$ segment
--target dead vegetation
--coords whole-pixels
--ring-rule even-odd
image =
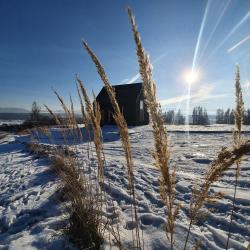
[[[68,202],[67,209],[69,212],[68,224],[65,231],[71,241],[77,245],[81,249],[100,249],[100,247],[103,242],[103,232],[102,213],[100,209],[100,194],[96,190],[95,186],[89,181],[77,165],[77,162],[71,157],[66,157],[63,155],[58,155],[52,159],[52,167],[55,171],[63,184],[64,195]]]
[[[170,241],[171,245],[171,249],[173,249],[174,241],[173,237],[174,233],[175,222],[180,208],[178,204],[175,207],[175,170],[171,171],[169,163],[170,153],[168,147],[167,131],[164,125],[163,117],[160,105],[156,99],[156,85],[153,79],[152,74],[152,67],[150,63],[148,55],[145,52],[142,46],[141,40],[136,26],[135,19],[130,8],[128,12],[130,19],[135,42],[139,66],[139,71],[144,84],[143,87],[147,105],[151,120],[152,124],[154,139],[154,143],[155,147],[153,155],[155,162],[154,161],[155,166],[159,168],[161,172],[160,183],[160,193],[163,200],[168,210],[166,228],[166,234]]]
[[[102,189],[102,185],[105,180],[105,159],[102,136],[102,131],[100,126],[101,116],[100,108],[94,97],[94,102],[92,103],[80,78],[76,76],[77,87],[83,122],[88,133],[87,142],[90,146],[92,132],[94,142],[97,164],[97,173],[93,170],[92,174],[87,174],[82,166],[83,163],[69,153],[62,150],[53,151],[52,168],[60,179],[68,202],[67,209],[69,216],[66,232],[70,239],[81,249],[100,249],[103,242],[107,240],[106,235],[112,235],[112,241],[121,249],[123,248],[119,233],[119,227],[114,227],[112,222],[103,221],[102,209],[107,201]],[[156,97],[156,85],[152,76],[152,67],[148,56],[144,50],[132,11],[128,9],[133,34],[135,42],[140,74],[143,81],[144,92],[153,130],[154,142],[154,164],[160,171],[159,181],[160,185],[160,195],[167,209],[166,234],[172,249],[176,246],[174,240],[175,226],[178,216],[180,205],[177,201],[175,188],[176,174],[175,167],[170,166],[170,154],[167,131],[163,120],[161,108]],[[237,188],[237,180],[239,173],[239,164],[243,156],[250,153],[250,141],[243,141],[241,137],[241,129],[243,104],[239,78],[239,71],[237,67],[236,88],[236,130],[234,134],[234,143],[231,147],[222,149],[218,154],[217,158],[213,161],[203,181],[198,188],[193,190],[189,212],[190,222],[186,238],[184,249],[186,249],[192,226],[205,203],[220,198],[221,194],[217,193],[212,195],[209,193],[211,185],[222,177],[225,172],[235,163],[236,167],[235,196]],[[138,212],[135,189],[134,166],[131,151],[131,146],[127,124],[117,102],[115,92],[110,83],[104,69],[96,55],[84,41],[83,46],[87,51],[95,65],[98,73],[107,91],[114,111],[113,115],[119,131],[126,162],[129,185],[129,191],[132,198],[131,208],[132,212],[132,219],[135,224],[135,228],[132,232],[132,249],[144,249],[143,239]],[[75,118],[73,100],[69,109],[58,93],[54,91],[65,113],[66,118],[66,125],[61,120],[49,107],[45,106],[54,119],[57,125],[63,127],[62,132],[65,144],[68,144],[68,135],[72,136],[75,142],[82,142],[83,136]],[[45,151],[31,145],[31,149],[39,154]],[[195,249],[199,248],[202,243],[198,240]],[[89,161],[89,169],[95,168]],[[89,158],[90,149],[89,145],[87,152]],[[229,232],[228,239],[231,237]]]
[[[230,221],[230,225],[226,248],[227,249],[229,245],[230,233],[234,208],[237,186],[237,182],[239,174],[239,167],[240,161],[244,155],[249,154],[250,150],[250,141],[243,141],[241,137],[241,130],[243,118],[242,119],[243,109],[244,111],[242,93],[240,83],[240,75],[239,68],[237,65],[236,69],[235,90],[236,97],[235,118],[235,130],[233,134],[234,144],[230,147],[222,149],[218,154],[216,159],[212,163],[205,177],[203,182],[198,190],[193,190],[192,198],[190,204],[190,221],[184,249],[186,249],[189,236],[192,224],[195,221],[199,214],[200,209],[203,207],[204,203],[209,201],[218,199],[223,197],[223,195],[219,193],[216,193],[212,195],[209,194],[209,190],[212,184],[222,178],[226,171],[234,164],[236,164],[235,184],[234,193],[233,203]]]
[[[118,104],[116,99],[114,90],[110,84],[103,67],[97,57],[94,53],[89,47],[85,41],[83,44],[89,54],[97,69],[98,74],[103,82],[109,96],[110,101],[114,110],[113,117],[116,123],[119,130],[120,137],[125,155],[127,166],[129,185],[130,194],[133,200],[132,207],[133,211],[132,216],[132,220],[135,224],[135,236],[132,229],[132,235],[133,241],[133,248],[138,249],[142,248],[142,236],[140,235],[139,222],[138,218],[135,191],[134,183],[133,164],[132,156],[131,151],[131,145],[128,130],[127,124]]]

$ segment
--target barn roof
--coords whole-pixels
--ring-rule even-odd
[[[116,96],[118,103],[125,103],[127,102],[136,100],[137,98],[140,94],[142,90],[143,84],[141,83],[133,83],[131,84],[114,85],[112,86],[115,90],[116,94]],[[97,100],[102,102],[103,103],[110,103],[109,98],[107,94],[106,89],[104,86],[97,97]]]

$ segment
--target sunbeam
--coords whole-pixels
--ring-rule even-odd
[[[250,11],[248,11],[246,15],[240,20],[228,34],[221,42],[210,54],[206,59],[204,63],[202,65],[204,66],[208,61],[217,51],[228,39],[230,37],[247,21],[250,17]]]
[[[207,17],[208,11],[210,7],[211,0],[208,0],[206,6],[204,14],[200,28],[200,29],[196,45],[193,59],[192,67],[192,71],[196,68],[196,64],[198,52],[199,52],[200,44],[201,40],[205,25]]]
[[[230,53],[243,44],[250,39],[250,35],[248,35],[248,36],[244,38],[236,44],[227,50],[227,53]]]
[[[196,81],[197,79],[196,68],[197,56],[200,48],[200,44],[202,36],[207,18],[208,11],[210,7],[211,1],[212,0],[208,0],[206,6],[205,10],[201,24],[197,40],[195,48],[195,50],[192,65],[192,69],[191,71],[186,78],[186,80],[188,85],[187,96],[188,96],[186,104],[186,131],[189,138],[189,115],[190,103],[191,87],[192,83]]]
[[[124,84],[129,84],[133,83],[139,79],[140,79],[140,73],[138,73],[136,74],[128,79],[127,78]],[[152,66],[153,66],[160,61],[160,60],[166,56],[166,53],[162,53],[161,55],[156,58],[152,61]]]
[[[231,2],[231,0],[230,0],[228,1],[227,1],[219,17],[216,22],[214,27],[209,36],[208,39],[207,39],[203,49],[197,61],[199,63],[201,60],[211,40],[221,21],[224,16],[225,13],[228,7]]]

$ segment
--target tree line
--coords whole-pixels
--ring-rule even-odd
[[[204,108],[200,106],[196,107],[195,106],[192,113],[193,123],[195,125],[206,125],[210,124],[210,122],[207,112],[206,108]]]
[[[193,108],[192,115],[192,119],[189,123],[196,125],[206,125],[210,124],[210,121],[206,108],[199,106]],[[185,118],[180,109],[176,112],[173,110],[169,110],[163,114],[164,122],[168,124],[172,124],[179,125],[185,124],[186,119]],[[223,109],[217,109],[216,113],[215,122],[215,123],[220,124],[234,124],[235,120],[234,119],[234,110],[229,108],[224,111]],[[243,124],[246,125],[250,125],[250,109],[248,109],[243,111]]]
[[[206,109],[202,107],[198,106],[199,107],[194,107],[192,114],[192,121],[191,123],[195,125],[206,125],[210,123],[208,115]],[[170,110],[164,113],[163,116],[165,123],[170,124],[174,124],[178,125],[185,124],[186,119],[185,118],[180,109],[176,112],[174,110]]]
[[[235,120],[234,114],[234,110],[229,108],[224,111],[223,109],[217,109],[216,114],[216,123],[219,124],[234,124]],[[243,111],[243,124],[246,125],[250,125],[250,109],[248,109]]]
[[[199,106],[193,108],[192,115],[192,120],[191,124],[198,125],[206,125],[210,124],[210,121],[206,108]],[[235,120],[234,115],[234,110],[229,108],[225,110],[220,108],[221,109],[217,109],[216,114],[215,122],[218,124],[234,124]],[[180,125],[185,124],[186,119],[185,118],[180,109],[176,112],[173,110],[168,111],[163,114],[164,122],[168,124],[173,124]],[[35,102],[33,102],[30,115],[30,121],[37,122],[42,121],[50,119],[44,115],[41,115],[41,107]],[[250,125],[250,109],[248,109],[243,111],[243,124],[246,125]]]
[[[182,114],[180,108],[177,112],[177,114],[174,110],[170,110],[164,113],[163,116],[164,122],[168,124],[176,124],[178,125],[185,124],[185,116]]]

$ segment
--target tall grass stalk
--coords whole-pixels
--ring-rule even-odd
[[[136,201],[134,183],[133,164],[131,152],[131,145],[129,137],[128,129],[127,124],[118,104],[116,98],[115,91],[109,82],[108,78],[103,67],[95,54],[90,48],[84,40],[83,45],[90,56],[96,67],[99,75],[104,84],[114,111],[113,116],[116,123],[118,127],[122,144],[123,149],[125,153],[125,156],[127,164],[128,175],[130,192],[132,196],[133,202],[132,206],[133,212],[133,216],[132,220],[135,220],[135,226],[136,236],[135,243],[136,243],[135,247],[138,249],[142,249],[143,246],[141,242],[141,238],[139,226],[139,222],[138,218]],[[133,240],[134,238],[132,229],[132,231]],[[134,239],[133,242],[134,245]]]
[[[104,164],[102,136],[101,128],[100,126],[101,116],[99,104],[95,101],[94,100],[93,107],[90,100],[90,99],[87,94],[86,90],[80,78],[78,76],[76,79],[79,85],[83,98],[85,102],[87,116],[90,117],[93,128],[94,136],[94,142],[96,150],[97,159],[98,165],[98,179],[101,184],[104,180]]]
[[[135,22],[135,18],[132,13],[130,7],[128,10],[128,14],[130,18],[133,33],[136,46],[140,74],[143,81],[143,88],[147,106],[150,116],[152,124],[154,139],[154,148],[155,148],[153,156],[154,156],[155,164],[161,171],[160,184],[160,190],[161,196],[168,210],[167,217],[166,230],[166,234],[169,240],[171,245],[171,249],[173,249],[174,241],[173,235],[174,235],[175,222],[179,211],[179,205],[175,205],[175,170],[173,170],[171,174],[169,162],[170,154],[168,146],[168,141],[166,128],[165,128],[160,105],[159,104],[156,99],[156,86],[152,74],[152,67],[150,63],[149,58],[144,49],[142,45],[141,39]]]
[[[74,124],[75,124],[72,114],[70,110],[65,103],[63,99],[58,93],[57,91],[53,89],[54,94],[55,94],[59,101],[64,111],[66,121],[64,125],[66,125],[67,130],[68,128],[67,135],[69,130],[69,133],[72,137],[74,142],[78,139],[75,134]]]
[[[66,229],[66,232],[69,236],[72,241],[81,249],[99,249],[103,241],[103,232],[102,213],[99,207],[100,200],[98,195],[94,190],[93,185],[86,178],[86,177],[80,169],[77,162],[71,157],[65,157],[65,155],[56,155],[53,159],[52,166],[63,183],[66,197],[70,202],[68,205],[68,210],[70,215],[69,220],[69,224]]]
[[[61,128],[61,132],[64,142],[65,145],[67,145],[67,141],[66,139],[67,137],[64,129],[63,126],[62,122],[57,114],[54,113],[48,106],[44,104],[45,107],[49,113],[52,117],[56,124]]]
[[[216,159],[212,163],[206,175],[206,178],[201,186],[200,190],[193,190],[192,199],[190,203],[190,220],[189,229],[186,238],[184,249],[186,249],[188,239],[192,224],[196,218],[200,209],[202,208],[205,202],[208,202],[222,197],[222,193],[216,193],[212,195],[209,194],[209,190],[212,184],[220,179],[229,168],[238,161],[242,159],[242,157],[250,153],[250,141],[244,141],[239,146],[230,148],[225,148],[220,151]]]
[[[186,238],[184,249],[186,249],[187,243],[191,229],[192,224],[196,217],[199,211],[205,202],[215,198],[219,198],[222,196],[220,194],[216,194],[213,196],[209,196],[209,189],[212,184],[224,175],[225,171],[229,170],[229,167],[236,163],[236,169],[234,191],[233,203],[231,213],[229,230],[226,248],[227,249],[229,244],[229,240],[231,232],[231,228],[233,217],[233,211],[234,211],[236,195],[238,178],[240,169],[240,163],[241,159],[245,154],[249,153],[249,142],[243,142],[241,138],[242,120],[243,120],[242,115],[244,108],[241,86],[240,85],[240,75],[239,66],[237,66],[236,71],[235,89],[236,97],[235,120],[234,143],[232,151],[228,148],[221,151],[218,155],[216,160],[214,160],[207,174],[204,182],[201,187],[200,191],[194,190],[193,193],[193,198],[190,204],[190,221],[188,231]]]
[[[73,130],[76,140],[77,138],[80,143],[81,143],[83,139],[81,130],[76,119],[74,108],[74,106],[71,96],[70,97],[71,108],[70,110],[73,124],[72,125]],[[76,128],[76,132],[75,130]]]
[[[69,109],[65,103],[62,97],[58,94],[56,90],[53,89],[54,94],[56,95],[63,109],[67,120],[67,124],[72,124],[72,117]]]
[[[234,144],[236,147],[240,145],[242,141],[241,137],[241,133],[243,120],[244,104],[243,102],[242,91],[240,81],[240,70],[238,64],[236,67],[235,92],[236,98],[236,105],[234,114],[235,118],[235,123],[234,140]],[[233,218],[233,214],[235,209],[235,204],[237,188],[239,175],[240,175],[240,160],[236,162],[235,179],[234,191],[232,209],[231,208],[230,222],[228,236],[226,245],[226,249],[228,249],[231,232]]]
[[[87,147],[88,161],[89,159],[89,155],[91,138],[90,129],[89,131],[90,125],[90,119],[85,111],[83,103],[83,99],[79,89],[78,82],[76,81],[77,92],[78,94],[80,105],[81,112],[82,116],[82,121],[85,127],[86,133],[87,146],[88,148]],[[77,74],[76,77],[77,79]]]
[[[104,173],[105,157],[103,146],[102,130],[100,126],[101,120],[100,104],[96,100],[96,98],[93,92],[92,92],[94,100],[92,104],[85,88],[80,78],[76,75],[76,80],[78,84],[77,86],[79,98],[84,100],[86,108],[86,112],[84,112],[84,116],[86,121],[88,133],[89,133],[89,125],[91,124],[93,128],[94,134],[94,142],[96,151],[98,166],[98,181],[101,186],[101,211],[103,206],[103,201],[102,203],[103,197],[107,201],[107,197],[103,194],[102,187],[103,182],[104,184],[105,177]],[[122,248],[118,223],[115,229],[109,222],[108,224],[109,228],[109,233],[111,233],[114,238],[114,240],[119,249],[123,249]],[[115,207],[112,199],[111,202],[115,212]],[[80,101],[80,103],[83,108],[83,103]],[[109,179],[108,184],[110,185]],[[81,91],[80,94],[79,87]],[[105,201],[106,207],[107,203]]]
[[[229,167],[236,163],[236,177],[234,189],[234,194],[232,210],[231,215],[231,219],[226,247],[228,248],[229,241],[233,214],[236,195],[238,177],[239,175],[239,164],[241,159],[245,154],[249,153],[249,142],[243,143],[241,139],[242,116],[243,108],[243,101],[241,88],[240,83],[240,77],[239,68],[237,65],[236,72],[236,84],[235,82],[236,95],[235,123],[236,131],[234,131],[234,144],[232,150],[228,149],[223,149],[218,155],[216,160],[212,164],[208,172],[200,191],[193,191],[193,199],[190,205],[190,221],[188,231],[186,238],[184,249],[186,249],[187,243],[191,229],[192,224],[196,217],[199,211],[205,202],[210,200],[214,198],[218,198],[223,197],[219,194],[216,194],[212,197],[208,194],[210,186],[216,181],[223,176],[225,172],[229,169]]]

